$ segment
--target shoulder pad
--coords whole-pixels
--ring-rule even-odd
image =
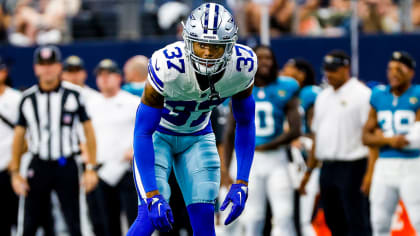
[[[383,85],[376,85],[372,90],[370,99],[370,103],[376,110],[376,107],[378,103],[381,98],[381,95],[386,92],[387,88],[387,86]]]
[[[165,47],[155,52],[149,60],[148,69],[149,74],[148,79],[150,83],[159,93],[163,94],[164,90],[164,84],[176,79],[180,73],[185,73],[186,61],[185,53],[184,48],[184,43],[180,41],[168,45]]]
[[[375,94],[379,94],[385,92],[387,90],[387,86],[385,85],[379,85],[375,86],[372,90],[372,96],[376,95],[375,96],[377,95]]]
[[[250,47],[240,44],[235,44],[235,45],[232,50],[233,50],[232,56],[231,60],[233,60],[233,64],[235,68],[236,71],[242,74],[247,77],[252,78],[253,78],[257,70],[258,66],[258,62],[256,54]]]

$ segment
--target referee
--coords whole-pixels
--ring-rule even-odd
[[[61,205],[61,209],[68,227],[71,236],[81,236],[79,205],[79,176],[75,157],[80,151],[77,139],[76,128],[78,119],[82,124],[85,132],[89,159],[86,170],[83,175],[83,184],[87,192],[91,191],[97,184],[98,178],[94,169],[96,162],[96,143],[93,129],[85,108],[84,102],[77,87],[65,82],[59,81],[62,68],[60,61],[61,54],[58,48],[54,46],[41,46],[34,52],[34,71],[39,80],[37,85],[33,86],[24,92],[20,104],[17,124],[15,128],[12,150],[12,159],[9,169],[12,176],[12,185],[15,192],[20,195],[25,196],[23,228],[23,236],[34,236],[39,226],[47,227],[49,223],[48,216],[50,209],[50,197],[52,189],[56,192]],[[19,175],[20,160],[23,152],[25,131],[29,131],[29,150],[32,155],[32,159],[28,168],[26,179]]]

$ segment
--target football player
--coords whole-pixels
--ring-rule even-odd
[[[387,74],[389,85],[379,85],[373,89],[370,101],[371,109],[363,131],[363,144],[379,148],[379,157],[375,164],[370,192],[371,208],[371,219],[374,236],[390,235],[392,217],[401,198],[407,208],[408,214],[413,227],[420,233],[420,197],[417,191],[420,187],[420,101],[420,87],[412,85],[415,68],[415,62],[409,53],[396,51],[392,55],[391,59],[388,64]],[[375,131],[378,126],[382,132]]]
[[[237,37],[237,27],[232,16],[223,6],[213,3],[205,3],[192,11],[184,26],[183,35],[184,41],[171,44],[155,52],[149,61],[149,74],[137,115],[134,134],[134,173],[139,196],[138,217],[129,230],[128,235],[151,235],[155,228],[161,231],[169,231],[174,220],[168,202],[171,192],[167,180],[173,169],[186,204],[194,234],[202,236],[215,235],[214,222],[215,200],[219,191],[220,173],[220,160],[217,152],[214,135],[209,122],[211,110],[228,98],[232,97],[232,106],[237,124],[236,129],[237,177],[221,207],[222,211],[232,204],[230,213],[224,223],[229,224],[239,216],[243,210],[248,196],[248,179],[255,147],[255,104],[252,94],[254,75],[257,69],[257,59],[255,54],[250,48],[236,43]]]

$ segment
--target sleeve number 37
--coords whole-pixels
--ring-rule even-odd
[[[254,62],[253,58],[252,58],[254,55],[253,51],[241,46],[237,45],[235,45],[236,54],[238,57],[237,61],[236,66],[237,71],[241,72],[243,68],[244,69],[248,68],[248,72],[250,72],[253,70],[254,66]],[[252,57],[250,57],[244,57],[243,54],[244,53],[250,54],[248,55]]]
[[[166,48],[163,52],[165,56],[168,60],[167,61],[167,65],[168,69],[173,68],[177,70],[181,73],[185,73],[185,63],[183,58],[182,57],[182,52],[180,48],[178,47],[174,47],[175,50],[173,52],[172,50],[170,51],[167,49]],[[181,58],[177,60],[179,61],[179,65],[173,63],[171,59],[175,59],[173,58]]]

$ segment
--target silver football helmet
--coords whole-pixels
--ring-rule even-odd
[[[186,54],[189,58],[196,72],[203,75],[209,75],[217,73],[225,69],[227,63],[231,58],[233,47],[237,40],[237,32],[238,28],[234,21],[233,16],[221,5],[214,3],[205,3],[192,11],[183,28],[183,38],[185,42],[185,46]],[[194,53],[193,46],[193,42],[196,42],[210,44],[218,44],[224,46],[224,53],[220,58],[214,59],[205,59],[198,56]]]

